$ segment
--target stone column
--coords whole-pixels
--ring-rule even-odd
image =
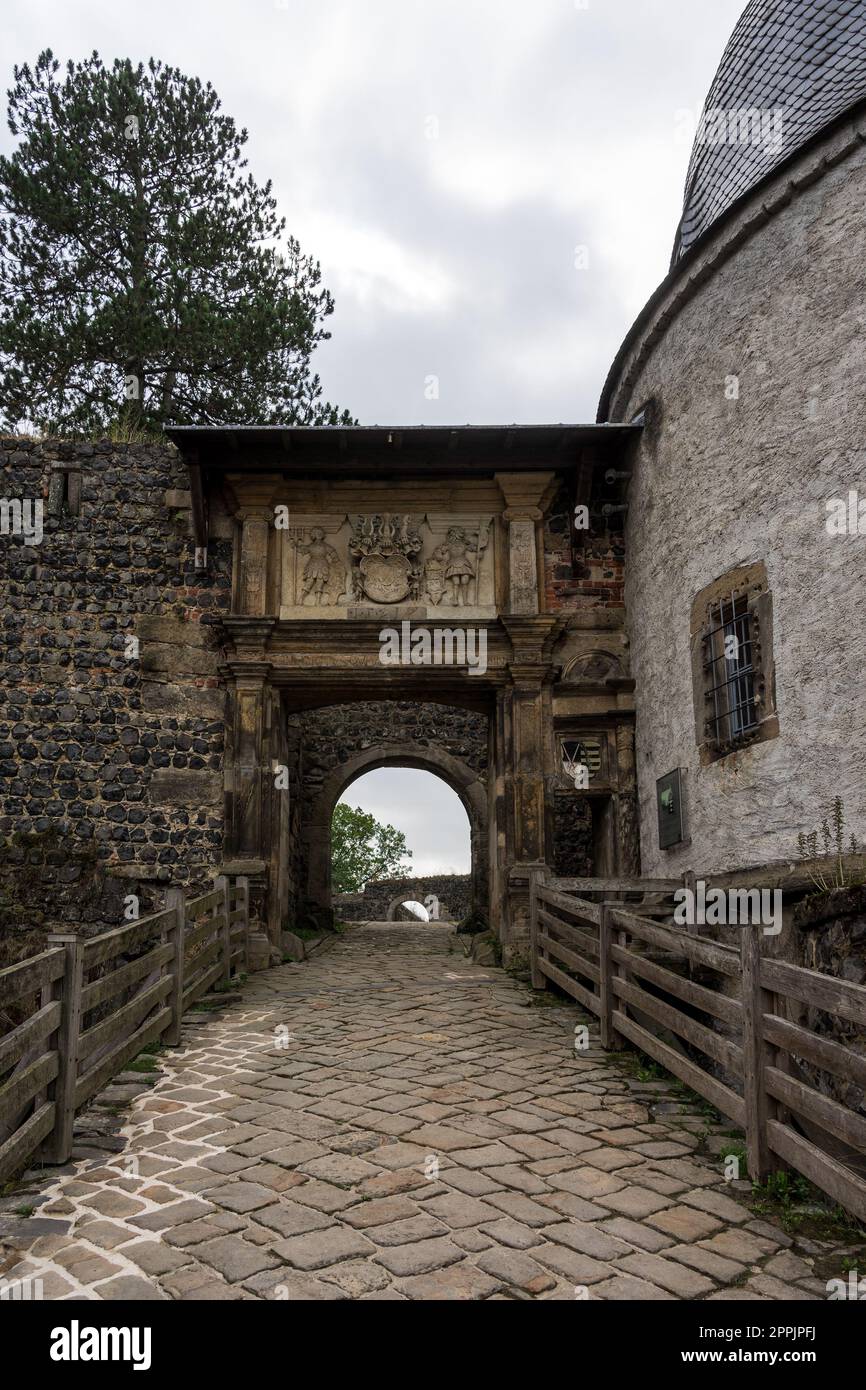
[[[503,517],[508,525],[508,613],[523,616],[535,616],[543,607],[539,595],[539,557],[537,541],[537,532],[555,487],[555,475],[549,472],[496,474],[496,479],[507,505]]]

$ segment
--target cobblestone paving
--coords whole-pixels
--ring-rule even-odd
[[[191,1015],[182,1049],[162,1055],[166,1070],[155,1088],[132,1100],[122,1153],[75,1163],[52,1180],[40,1209],[0,1246],[1,1277],[42,1279],[44,1298],[251,1299],[810,1299],[827,1297],[811,1267],[826,1245],[796,1241],[752,1213],[723,1179],[720,1160],[695,1156],[706,1139],[707,1121],[681,1105],[665,1082],[638,1082],[604,1057],[593,1034],[589,1051],[574,1052],[574,1029],[583,1019],[572,1007],[538,1007],[526,986],[449,953],[447,927],[367,924],[352,929],[325,954],[252,977],[240,1002],[218,1016]]]

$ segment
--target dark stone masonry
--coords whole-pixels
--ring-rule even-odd
[[[361,893],[335,895],[334,908],[338,918],[345,921],[361,921],[416,920],[415,914],[401,911],[401,903],[417,902],[431,912],[431,919],[459,923],[470,915],[471,876],[454,874],[387,879],[367,884]]]
[[[222,845],[223,696],[216,673],[219,656],[209,626],[229,606],[230,542],[213,543],[207,574],[195,574],[185,470],[173,446],[0,439],[0,497],[43,501],[42,543],[26,545],[22,536],[0,535],[3,642],[0,651],[0,965],[34,951],[47,930],[77,925],[95,931],[121,921],[124,895],[140,894],[142,912],[158,900],[159,886],[169,881],[196,886],[208,882]]]
[[[379,747],[384,743],[415,743],[419,748],[445,752],[464,763],[483,778],[488,766],[488,721],[485,715],[446,705],[408,701],[367,701],[350,704],[340,704],[311,711],[303,715],[305,766],[304,797],[313,797],[327,774],[365,750]]]

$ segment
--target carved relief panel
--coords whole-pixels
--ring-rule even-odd
[[[427,513],[423,515],[378,513],[358,515],[294,514],[291,527],[279,533],[282,539],[280,617],[286,618],[365,615],[384,608],[404,607],[431,614],[494,617],[496,612],[492,517],[451,513]]]

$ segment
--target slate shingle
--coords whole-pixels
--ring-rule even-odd
[[[781,109],[781,137],[771,142],[696,141],[688,170],[683,213],[672,258],[675,263],[731,204],[843,112],[866,97],[866,0],[750,0],[732,35],[707,98],[706,110],[742,111],[756,108],[767,113]]]

